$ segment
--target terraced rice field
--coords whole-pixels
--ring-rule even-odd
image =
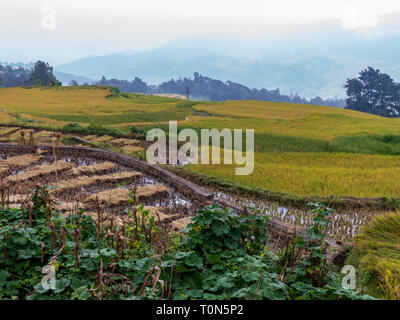
[[[53,153],[26,154],[10,155],[0,151],[0,175],[1,195],[3,203],[10,207],[27,206],[31,198],[29,191],[38,184],[53,186],[51,193],[56,202],[56,208],[67,215],[83,210],[89,215],[97,219],[99,208],[105,217],[112,215],[123,217],[127,211],[132,208],[130,193],[137,187],[135,194],[137,201],[144,204],[146,209],[150,210],[149,215],[155,217],[158,222],[170,230],[178,231],[185,227],[198,208],[195,204],[155,177],[131,169],[109,161],[100,161],[86,157],[82,158],[61,157],[55,161]],[[243,207],[255,207],[262,213],[300,227],[306,227],[312,224],[312,216],[303,210],[282,207],[272,203],[237,197],[219,192],[214,193],[215,198],[224,199]],[[352,238],[358,231],[360,226],[371,220],[378,213],[368,210],[364,212],[359,211],[341,212],[334,216],[328,230],[328,235],[333,238],[344,240]]]
[[[108,161],[99,161],[98,159],[63,156],[58,156],[57,153],[40,151],[35,154],[8,153],[0,148],[0,183],[1,201],[7,207],[29,206],[31,200],[30,191],[37,185],[47,185],[51,187],[51,195],[54,199],[56,208],[66,215],[74,214],[81,210],[97,219],[100,210],[104,220],[112,214],[122,218],[133,206],[131,193],[134,189],[137,203],[143,203],[150,216],[154,216],[156,221],[169,230],[177,231],[186,226],[190,218],[198,209],[194,203],[157,178],[124,166]]]
[[[12,155],[2,152],[0,147],[0,186],[7,186],[7,191],[3,196],[8,205],[15,207],[27,201],[30,190],[38,184],[46,184],[55,188],[50,192],[58,202],[56,207],[67,215],[83,209],[87,214],[97,217],[96,211],[99,205],[106,214],[115,213],[122,216],[130,206],[130,189],[137,187],[136,195],[138,202],[143,202],[150,211],[150,216],[155,215],[159,221],[169,228],[176,230],[182,229],[189,221],[189,217],[194,214],[197,208],[193,203],[156,178],[106,160],[102,161],[85,157],[79,158],[68,156],[58,157],[52,151],[46,152],[38,150],[37,154],[22,154]],[[253,200],[230,195],[215,190],[215,198],[224,199],[243,207],[256,207],[264,214],[278,218],[283,221],[294,225],[306,227],[310,225],[313,217],[304,210],[282,207],[275,203]],[[328,230],[328,235],[333,238],[340,239],[350,239],[358,232],[361,226],[370,221],[378,214],[386,213],[368,210],[342,210],[334,216]],[[144,150],[139,140],[106,136],[89,135],[81,137],[85,141],[102,143],[106,142],[117,148],[137,148]],[[13,127],[0,127],[0,142],[6,142],[16,144],[21,144],[21,132],[25,132],[26,139],[24,143],[29,145],[30,130]],[[63,144],[57,138],[57,132],[36,129],[33,135],[35,144],[55,146]],[[382,162],[386,161],[385,156],[380,156]]]
[[[57,132],[37,129],[25,129],[18,127],[0,127],[0,143],[16,143],[20,145],[51,145],[62,146],[63,144],[61,140],[62,135],[57,136]],[[120,138],[116,138],[106,135],[100,136],[90,135],[80,137],[82,140],[95,145],[102,145],[106,144],[111,147],[115,148],[128,155],[134,155],[140,152],[144,152],[144,147],[143,142],[135,139]]]
[[[187,101],[162,97],[132,94],[121,96],[112,96],[111,91],[105,87],[86,86],[80,87],[44,88],[0,88],[0,122],[14,125],[30,123],[34,126],[60,128],[73,122],[85,127],[91,124],[110,126],[129,135],[132,124],[144,131],[156,127],[167,129],[169,120],[177,120],[180,129],[191,128],[196,130],[216,128],[244,129],[251,128],[255,130],[255,172],[249,176],[235,176],[235,166],[216,165],[212,166],[197,165],[186,168],[191,171],[270,191],[300,196],[335,196],[400,198],[398,177],[399,172],[400,138],[399,119],[391,119],[345,109],[319,106],[257,101],[233,101],[221,102]],[[107,136],[86,136],[86,140],[92,143],[110,145],[129,155],[144,151],[141,142],[127,139],[117,139]],[[3,138],[0,130],[0,141],[18,141],[20,134],[17,127]],[[54,139],[51,132],[41,132],[40,140],[51,144]]]

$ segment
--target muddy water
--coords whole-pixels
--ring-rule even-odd
[[[222,198],[235,203],[243,208],[246,207],[253,207],[260,211],[260,213],[270,216],[278,218],[286,222],[306,227],[312,225],[313,214],[309,213],[307,210],[303,210],[281,206],[277,203],[270,202],[246,198],[217,191],[214,191],[214,197]],[[340,240],[348,240],[355,236],[359,231],[361,226],[370,221],[377,215],[381,214],[385,214],[385,212],[377,212],[370,210],[360,210],[356,211],[346,210],[341,210],[336,212],[330,217],[331,221],[328,227],[327,234],[331,237]]]

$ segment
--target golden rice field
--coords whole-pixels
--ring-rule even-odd
[[[17,113],[27,115],[32,119],[40,120],[44,122],[51,120],[55,120],[61,123],[70,122],[76,122],[89,123],[94,121],[105,124],[115,124],[146,121],[152,121],[151,114],[153,114],[153,120],[158,117],[162,120],[166,117],[166,113],[174,114],[175,118],[184,119],[181,110],[176,110],[175,106],[183,100],[163,97],[147,96],[136,94],[129,94],[127,98],[121,96],[117,97],[110,97],[110,92],[107,88],[94,87],[76,88],[70,87],[48,88],[25,88],[16,87],[0,89],[0,109],[5,110],[9,113],[13,114]]]
[[[254,173],[249,176],[235,176],[235,166],[211,165],[192,165],[186,169],[269,190],[299,195],[308,195],[374,197],[381,196],[400,197],[400,183],[398,178],[400,171],[400,120],[383,118],[378,116],[331,107],[254,101],[200,102],[188,102],[181,99],[173,99],[166,97],[126,94],[115,97],[110,96],[111,92],[107,88],[97,87],[61,87],[59,88],[0,88],[0,123],[21,123],[22,119],[33,120],[32,125],[58,127],[75,121],[85,126],[93,122],[126,130],[133,124],[148,129],[157,126],[166,130],[170,120],[178,120],[178,126],[197,129],[208,128],[254,129],[256,152]]]
[[[205,111],[211,114],[218,114],[218,117],[206,117],[193,119],[195,123],[194,127],[231,128],[250,128],[255,129],[255,134],[260,134],[265,133],[279,135],[285,135],[308,138],[329,140],[335,137],[357,134],[400,134],[400,120],[384,118],[370,114],[338,108],[310,105],[304,105],[272,102],[250,101],[229,101],[224,103],[209,104],[205,105],[201,104],[194,106],[194,109]]]
[[[378,116],[337,108],[309,105],[255,101],[230,101],[222,103],[202,102],[192,107],[193,111],[204,111],[217,116],[197,116],[190,114],[191,108],[178,108],[183,99],[175,99],[164,97],[133,94],[126,94],[130,98],[120,97],[107,98],[110,94],[109,90],[97,87],[27,88],[0,88],[0,121],[7,121],[8,117],[4,110],[12,114],[17,113],[25,115],[32,119],[41,120],[45,122],[52,119],[62,122],[73,121],[83,123],[88,123],[97,120],[103,124],[119,126],[133,122],[146,125],[157,122],[165,123],[170,120],[181,120],[181,125],[190,126],[197,128],[253,128],[257,134],[265,133],[328,140],[338,136],[357,134],[387,134],[400,133],[400,120],[383,118]],[[189,119],[185,121],[187,115]]]
[[[190,165],[187,170],[199,173],[237,182],[244,185],[262,188],[266,190],[305,196],[345,196],[368,197],[400,197],[400,157],[390,156],[349,154],[341,153],[271,153],[267,154],[257,153],[255,157],[255,165],[253,174],[246,176],[235,176],[235,166],[227,165]]]
[[[2,110],[0,110],[0,122],[5,123],[6,123],[10,122],[12,118],[9,114]]]

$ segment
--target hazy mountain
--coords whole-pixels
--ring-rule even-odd
[[[77,81],[79,85],[86,83],[91,84],[96,81],[83,76],[80,76],[68,73],[61,72],[54,70],[53,74],[57,79],[63,83],[63,85],[67,85],[73,80]],[[2,62],[0,60],[0,66],[9,66],[13,68],[13,69],[20,68],[27,70],[29,70],[33,69],[35,63],[33,62],[26,63],[18,62],[14,63]]]
[[[69,83],[73,80],[74,80],[80,85],[87,83],[88,84],[92,84],[93,80],[83,76],[79,76],[69,73],[60,72],[55,70],[54,73],[55,77],[60,81],[61,81],[63,85],[69,85]]]
[[[400,48],[400,32],[392,28],[390,32],[382,32],[378,34],[356,32],[342,29],[335,21],[319,25],[311,30],[305,29],[281,38],[262,37],[247,39],[215,36],[181,39],[164,45],[156,49],[132,54],[119,53],[111,55],[86,57],[67,64],[54,67],[56,71],[75,74],[94,79],[100,79],[103,74],[107,78],[125,79],[129,80],[138,77],[149,83],[160,83],[169,79],[187,76],[196,71],[221,80],[241,83],[252,88],[280,89],[284,93],[298,93],[302,96],[310,97],[318,95],[322,97],[345,96],[343,86],[347,78],[355,77],[360,71],[368,66],[379,68],[384,72],[390,73],[396,80],[400,80],[400,66],[397,61]]]

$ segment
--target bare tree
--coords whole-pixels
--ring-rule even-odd
[[[193,86],[193,82],[191,78],[191,77],[187,78],[184,78],[183,82],[184,82],[185,93],[186,95],[187,100],[189,100],[190,95],[190,91]]]

